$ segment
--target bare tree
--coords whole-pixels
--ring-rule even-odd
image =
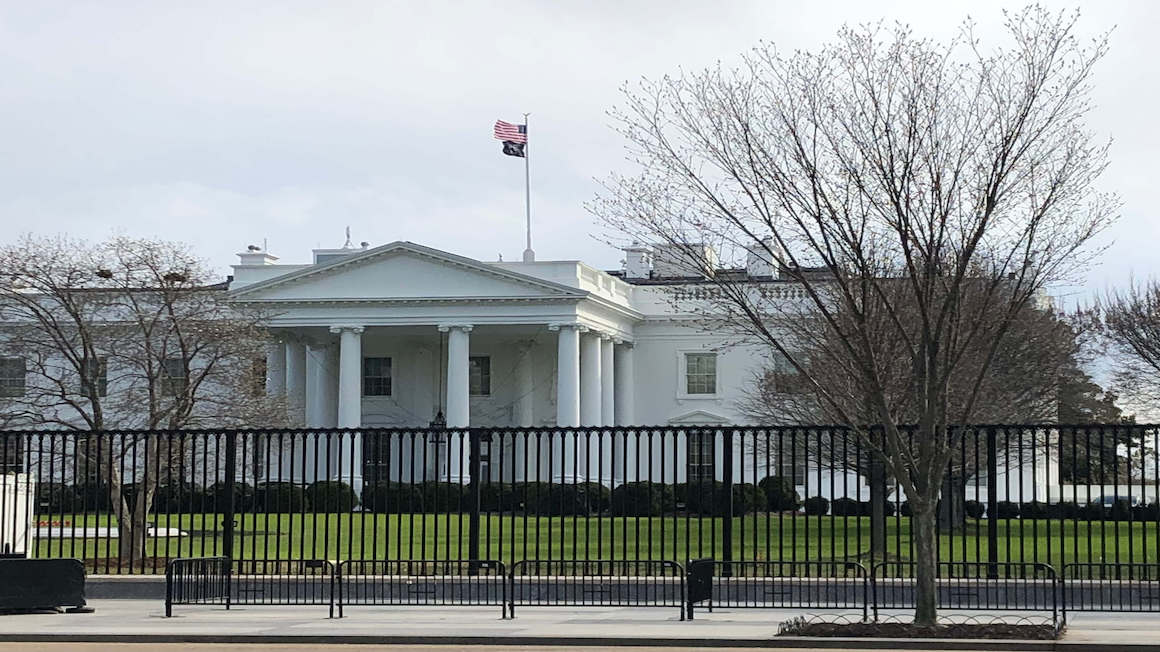
[[[118,520],[120,558],[143,558],[147,518],[161,477],[169,477],[182,450],[169,450],[170,439],[158,431],[203,427],[270,426],[285,421],[285,406],[259,391],[264,374],[261,363],[267,338],[262,315],[226,304],[225,284],[213,284],[211,271],[181,244],[119,237],[94,245],[66,237],[44,238],[25,237],[15,244],[0,248],[0,343],[10,360],[21,360],[28,378],[21,389],[0,400],[3,426],[91,431],[134,431],[98,447],[82,438],[67,453],[78,456],[80,480],[103,479]]]
[[[1113,383],[1122,394],[1143,405],[1154,404],[1160,401],[1160,311],[1160,283],[1152,280],[1141,284],[1133,282],[1127,290],[1107,292],[1088,314],[1098,320],[1107,350],[1112,363]]]
[[[734,71],[718,68],[640,83],[616,114],[640,173],[614,177],[592,207],[612,230],[634,240],[664,243],[715,285],[697,304],[781,355],[843,423],[858,430],[866,413],[885,430],[883,439],[863,437],[902,488],[912,509],[916,570],[916,624],[936,624],[936,506],[949,459],[959,444],[955,423],[970,423],[984,398],[985,382],[1020,315],[1047,284],[1074,276],[1095,255],[1090,243],[1114,218],[1118,201],[1095,193],[1093,183],[1106,165],[1107,148],[1086,129],[1092,69],[1107,49],[1103,38],[1085,47],[1074,34],[1076,18],[1032,8],[1007,16],[1010,47],[984,51],[966,23],[959,36],[944,44],[916,38],[905,29],[845,28],[835,44],[783,57],[770,46],[753,50]],[[755,253],[779,267],[797,290],[779,293],[718,270],[704,251],[707,244],[727,263]],[[827,386],[798,354],[819,335],[835,345],[831,354],[866,399],[865,412],[850,413],[847,385]],[[897,425],[913,417],[917,430],[912,446]],[[907,387],[904,410],[889,387]]]

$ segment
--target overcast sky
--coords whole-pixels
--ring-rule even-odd
[[[594,239],[597,227],[582,205],[596,193],[596,180],[623,165],[622,146],[606,115],[625,81],[730,60],[762,39],[786,49],[811,48],[830,38],[842,23],[883,19],[907,22],[921,35],[948,37],[970,13],[985,37],[999,38],[1002,2],[976,0],[852,1],[446,2],[25,2],[6,0],[0,6],[0,219],[4,234],[65,232],[94,239],[117,233],[185,240],[226,274],[236,252],[265,240],[283,262],[308,262],[310,248],[340,246],[348,224],[355,242],[409,240],[484,260],[517,259],[523,247],[523,161],[502,156],[490,128],[497,118],[515,122],[530,111],[535,249],[540,259],[580,259],[604,268],[619,267],[620,254]],[[1093,129],[1114,139],[1111,165],[1101,185],[1120,194],[1125,204],[1110,250],[1087,284],[1094,288],[1156,273],[1160,226],[1153,211],[1160,172],[1157,120],[1160,5],[1149,0],[1082,2],[1081,31],[1093,35],[1114,27],[1111,52],[1098,69]]]

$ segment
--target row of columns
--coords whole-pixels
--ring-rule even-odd
[[[291,415],[302,415],[307,427],[357,428],[361,426],[362,394],[362,326],[333,326],[329,332],[338,335],[338,346],[294,340],[272,343],[267,351],[267,394],[284,396]],[[633,352],[631,345],[619,342],[612,337],[576,324],[550,324],[549,329],[557,333],[557,425],[562,427],[632,425],[634,421]],[[447,333],[446,405],[445,416],[448,427],[461,428],[470,426],[470,324],[443,324],[437,330]],[[533,425],[533,370],[529,344],[524,344],[519,353],[515,376],[515,423],[524,426]]]
[[[557,370],[557,425],[561,427],[631,425],[634,421],[632,380],[633,374],[632,347],[626,344],[619,345],[611,336],[591,331],[576,324],[553,324],[548,327],[558,333]]]

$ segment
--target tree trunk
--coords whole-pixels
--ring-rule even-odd
[[[872,562],[886,559],[886,505],[887,499],[886,476],[883,463],[876,456],[871,459],[870,486],[870,502],[871,506],[870,521],[871,543],[870,554]]]
[[[912,501],[913,512],[911,526],[915,544],[915,609],[914,624],[922,626],[933,626],[937,624],[937,575],[938,543],[936,529],[937,508],[930,502],[924,500],[921,504],[916,504]]]

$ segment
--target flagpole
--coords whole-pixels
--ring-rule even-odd
[[[526,249],[523,253],[523,262],[534,262],[535,258],[534,252],[532,248],[531,229],[530,200],[530,135],[528,127],[528,117],[531,113],[524,113],[525,121],[524,125],[526,141],[524,147],[525,169],[525,189],[526,211]]]

